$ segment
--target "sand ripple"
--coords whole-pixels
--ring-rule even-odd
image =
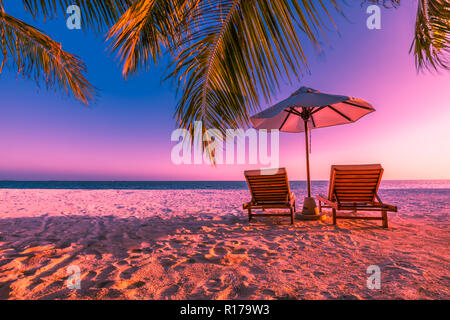
[[[398,193],[394,195],[384,190],[384,197],[397,204],[405,204],[401,212],[390,216],[390,230],[379,228],[379,222],[343,221],[336,228],[329,222],[300,222],[290,225],[288,219],[260,218],[249,224],[241,206],[248,198],[248,191],[230,190],[216,192],[197,190],[121,190],[0,190],[0,299],[344,299],[388,298],[393,299],[450,298],[449,257],[449,228],[448,209],[439,194],[431,198],[441,204],[428,205],[418,198]],[[366,286],[368,265],[378,265],[382,271],[381,290],[369,290]],[[80,290],[67,288],[68,266],[78,266],[81,272],[81,286]]]

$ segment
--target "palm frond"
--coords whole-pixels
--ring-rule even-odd
[[[75,98],[82,102],[87,104],[94,96],[94,88],[87,80],[84,75],[86,72],[86,66],[75,56],[62,50],[61,44],[56,42],[40,31],[33,27],[11,16],[0,10],[0,54],[2,57],[2,62],[0,70],[0,75],[5,65],[15,70],[24,77],[34,79],[38,84],[43,80],[45,81],[47,88],[59,88],[67,93],[71,92]]]
[[[123,73],[126,78],[140,69],[147,69],[151,60],[156,61],[164,48],[175,55],[169,69],[168,77],[178,83],[178,91],[182,92],[175,114],[179,126],[188,130],[194,136],[194,123],[201,120],[204,134],[211,128],[219,129],[224,135],[227,128],[246,127],[249,122],[249,115],[259,107],[259,96],[261,92],[267,101],[279,86],[279,81],[283,78],[290,80],[301,76],[308,68],[303,43],[297,34],[302,33],[314,47],[319,48],[319,37],[324,36],[325,21],[333,23],[327,7],[330,5],[340,11],[336,1],[286,0],[258,1],[254,0],[137,0],[110,31],[107,37],[114,42],[109,49],[118,51],[123,67]]]
[[[181,26],[185,26],[184,30],[186,30],[186,23],[182,18],[187,16],[186,11],[192,6],[190,5],[191,0],[136,0],[109,31],[107,35],[107,40],[111,41],[109,48],[110,51],[117,52],[120,60],[123,65],[123,76],[127,78],[141,69],[147,70],[151,62],[157,63],[164,49],[165,50],[172,50],[179,38]]]
[[[194,19],[196,28],[188,37],[184,37],[180,51],[172,63],[171,72],[168,77],[176,79],[182,92],[176,111],[176,118],[180,127],[187,129],[193,134],[193,122],[202,121],[204,129],[215,128],[226,134],[226,128],[246,127],[249,122],[249,115],[258,109],[260,104],[260,93],[268,102],[279,87],[280,79],[286,77],[290,82],[292,77],[299,78],[308,67],[303,43],[298,36],[300,29],[314,46],[319,47],[318,38],[322,32],[324,23],[319,11],[331,22],[327,7],[322,1],[298,1],[282,0],[264,1],[236,0],[208,1],[200,1],[194,14],[199,15]],[[332,1],[333,5],[337,6],[336,2]]]
[[[414,54],[417,69],[432,69],[436,70],[440,68],[446,69],[450,69],[448,58],[450,54],[450,0],[418,0],[418,7],[417,11],[414,38],[410,50]],[[362,3],[366,2],[380,4],[387,8],[392,7],[396,8],[400,6],[400,0],[363,0]]]
[[[103,31],[105,27],[110,28],[128,8],[132,4],[134,0],[22,0],[26,10],[34,17],[37,17],[40,13],[45,20],[55,18],[58,14],[62,14],[67,17],[66,11],[69,6],[75,5],[80,6],[82,18],[82,28],[85,30],[89,29],[99,32]]]
[[[415,36],[410,51],[414,53],[418,69],[427,68],[431,68],[436,70],[439,68],[450,69],[448,58],[450,54],[450,2],[447,0],[419,0],[417,15],[416,19]]]

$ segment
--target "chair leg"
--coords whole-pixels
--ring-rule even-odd
[[[319,213],[322,214],[322,204],[320,200],[319,201]]]
[[[381,211],[382,215],[382,227],[384,228],[388,228],[388,222],[387,211],[385,210],[383,210]]]
[[[332,210],[333,220],[333,225],[336,225],[336,209],[333,208]]]
[[[296,210],[291,207],[290,209],[291,217],[291,224],[294,224],[294,210]]]
[[[251,212],[251,208],[249,205],[248,209],[249,223],[251,220],[252,215]]]
[[[294,200],[293,207],[295,213],[296,211],[296,205]]]

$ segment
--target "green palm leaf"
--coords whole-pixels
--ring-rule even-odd
[[[226,128],[235,128],[248,125],[249,113],[258,109],[260,93],[268,100],[277,89],[282,78],[297,78],[308,68],[303,43],[299,40],[298,33],[304,34],[314,46],[318,48],[318,36],[323,35],[324,19],[331,21],[325,2],[306,0],[299,1],[289,0],[258,1],[254,0],[222,0],[218,1],[202,0],[181,1],[159,0],[138,0],[134,4],[111,30],[109,36],[113,41],[111,48],[118,51],[124,66],[124,75],[128,76],[149,65],[150,60],[160,55],[162,47],[167,48],[175,54],[168,76],[176,81],[181,91],[181,98],[175,113],[179,127],[185,128],[194,135],[194,121],[202,121],[204,132],[210,128],[216,128],[225,133]],[[336,1],[325,1],[338,9]],[[163,12],[157,6],[163,6],[170,9]]]
[[[135,73],[140,69],[147,70],[151,62],[156,64],[164,50],[172,51],[181,34],[182,30],[187,31],[187,22],[182,20],[188,16],[188,10],[192,7],[189,0],[136,0],[110,30],[107,35],[107,40],[111,40],[110,50],[118,53],[121,63],[123,63],[123,75],[126,78]]]
[[[188,130],[192,136],[195,132],[192,124],[196,121],[202,121],[204,133],[211,128],[219,129],[225,136],[227,128],[247,127],[249,120],[249,115],[257,110],[260,104],[260,94],[268,101],[278,88],[281,79],[286,78],[290,81],[292,77],[298,78],[308,67],[303,44],[299,39],[298,34],[303,33],[314,46],[318,47],[318,36],[324,24],[313,1],[243,1],[203,1],[197,9],[196,26],[195,32],[184,40],[182,47],[172,64],[169,76],[178,80],[182,94],[176,109],[176,118],[179,126]],[[319,7],[327,17],[328,12],[324,4],[320,3]],[[206,143],[206,151],[210,152]]]
[[[0,11],[1,15],[0,24],[0,47],[2,59],[0,66],[0,75],[6,65],[7,65],[25,77],[33,78],[39,86],[41,80],[46,82],[47,88],[59,88],[67,93],[71,91],[74,97],[84,103],[88,103],[93,97],[95,93],[93,86],[85,79],[86,67],[82,61],[75,56],[62,50],[61,45],[50,38],[40,31],[25,23],[10,16],[5,13],[2,0],[0,0]],[[72,5],[78,5],[81,10],[82,26],[83,30],[93,30],[99,32],[112,26],[133,2],[133,0],[22,0],[26,11],[36,18],[40,13],[45,20],[55,18],[62,12],[65,18],[67,8]]]
[[[414,38],[410,50],[414,54],[416,62],[416,66],[418,70],[425,69],[432,69],[436,70],[440,68],[449,70],[448,58],[450,51],[450,0],[417,0],[418,4]],[[401,0],[364,0],[363,3],[367,2],[381,4],[387,7],[391,6],[395,8],[400,7]]]
[[[30,12],[33,17],[37,17],[41,13],[45,20],[55,18],[59,14],[63,13],[64,17],[68,17],[66,11],[69,6],[76,5],[80,7],[82,19],[82,29],[91,29],[97,31],[101,31],[112,26],[133,2],[133,0],[22,0],[27,11]]]
[[[448,58],[450,51],[450,2],[447,0],[419,0],[416,22],[415,35],[411,50],[415,55],[417,68],[431,68],[436,70],[439,68],[450,69]]]
[[[86,68],[82,61],[75,56],[62,50],[61,44],[56,42],[40,31],[33,27],[7,14],[2,10],[0,10],[0,54],[2,57],[0,68],[0,75],[6,65],[15,70],[24,77],[34,79],[38,85],[41,80],[44,80],[48,88],[57,88],[61,89],[67,93],[71,91],[74,97],[84,103],[88,103],[93,97],[94,93],[94,89],[84,76]]]

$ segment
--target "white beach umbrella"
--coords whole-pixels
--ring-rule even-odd
[[[251,121],[255,129],[278,129],[283,132],[305,132],[307,181],[307,190],[308,194],[305,199],[302,213],[313,218],[317,217],[317,212],[314,198],[311,197],[311,187],[309,163],[309,153],[308,130],[318,128],[351,123],[356,121],[365,115],[376,110],[369,103],[363,100],[347,96],[327,94],[307,87],[301,87],[288,98],[251,117]]]

